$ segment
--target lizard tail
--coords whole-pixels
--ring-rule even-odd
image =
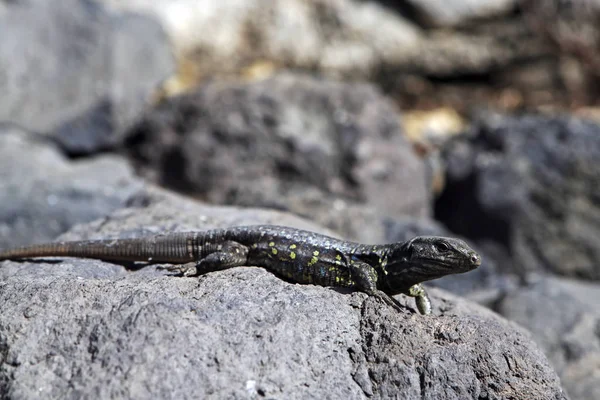
[[[194,238],[190,233],[174,233],[167,235],[155,236],[150,238],[102,240],[60,242],[27,246],[4,251],[0,251],[0,260],[17,259],[41,257],[72,257],[119,261],[140,261],[151,262],[182,263],[194,261],[193,247],[191,242]]]

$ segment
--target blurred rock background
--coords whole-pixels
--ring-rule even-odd
[[[527,329],[550,361],[571,399],[600,399],[600,85],[600,2],[593,0],[402,0],[279,0],[275,1],[105,0],[0,0],[0,248],[51,240],[68,231],[91,235],[81,225],[96,231],[128,210],[151,205],[154,185],[210,206],[238,206],[225,212],[235,214],[261,207],[268,214],[257,219],[220,217],[224,224],[246,221],[289,224],[290,212],[340,237],[370,243],[402,241],[419,234],[462,236],[483,254],[484,264],[475,272],[429,283],[482,304]],[[173,213],[155,217],[162,227],[179,228]],[[360,384],[363,394],[384,396],[385,391]],[[9,367],[0,382],[19,381]],[[136,233],[133,225],[114,231]],[[17,395],[9,382],[0,387]]]

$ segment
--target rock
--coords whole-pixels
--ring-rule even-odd
[[[35,242],[49,241],[75,225],[100,218],[124,206],[130,197],[143,187],[143,183],[133,175],[132,169],[122,157],[111,155],[105,155],[93,158],[74,161],[67,160],[54,145],[16,127],[5,125],[0,127],[0,249]]]
[[[4,394],[19,398],[60,397],[137,398],[156,397],[193,398],[215,397],[320,398],[385,398],[391,395],[407,398],[511,398],[566,399],[556,376],[541,353],[521,328],[509,323],[490,312],[440,291],[434,291],[435,317],[415,315],[412,299],[401,313],[362,293],[348,293],[318,286],[290,284],[259,268],[238,268],[207,274],[199,279],[173,277],[151,266],[129,272],[116,265],[92,260],[65,259],[57,263],[0,262],[1,299],[0,336],[5,359],[0,368]],[[287,225],[310,227],[307,222],[277,212],[208,207],[151,190],[132,201],[133,207],[116,212],[113,216],[64,235],[63,239],[98,237],[134,236],[155,231],[198,229],[244,223],[281,221]]]
[[[316,224],[293,215],[275,210],[208,205],[172,193],[147,183],[143,189],[137,192],[130,197],[126,208],[115,211],[112,217],[95,221],[85,225],[77,225],[61,236],[61,240],[96,239],[107,237],[124,237],[123,235],[134,237],[153,235],[173,231],[191,231],[243,225],[274,224],[294,227],[300,229],[308,230],[332,236],[337,236],[333,232]]]
[[[573,400],[600,399],[600,382],[597,377],[600,372],[600,312],[598,308],[600,301],[600,284],[587,284],[562,278],[548,277],[539,277],[515,292],[509,292],[497,305],[497,310],[505,317],[520,324],[532,332],[532,336],[546,354],[561,378],[565,388]]]
[[[200,3],[192,0],[179,0],[175,2],[158,2],[150,0],[141,0],[134,2],[124,2],[116,0],[102,0],[115,9],[149,13],[161,20],[173,42],[179,59],[187,59],[195,66],[191,68],[198,77],[235,74],[258,63],[266,61],[277,66],[287,66],[291,68],[316,70],[340,77],[359,74],[363,76],[379,68],[384,60],[396,64],[398,60],[409,56],[405,50],[416,45],[415,41],[419,36],[418,28],[400,16],[373,2],[365,3],[344,0],[337,1],[280,0],[271,2],[227,0]],[[207,27],[212,32],[206,35],[197,27]]]
[[[374,241],[374,236],[366,234],[364,221],[380,218],[405,215],[422,216],[429,214],[430,199],[424,163],[419,160],[402,134],[396,111],[371,85],[342,83],[311,78],[303,75],[284,74],[265,81],[254,83],[209,83],[193,93],[166,100],[154,109],[130,132],[126,144],[127,150],[145,175],[166,186],[217,204],[235,204],[288,210],[326,225],[349,237],[364,241]]]
[[[484,103],[511,110],[529,109],[557,105],[570,109],[575,106],[596,104],[595,81],[599,64],[595,52],[597,45],[595,1],[469,0],[411,0],[407,1],[301,0],[252,1],[224,0],[216,2],[138,0],[134,1],[102,0],[112,9],[151,14],[161,21],[172,40],[179,64],[178,73],[163,85],[164,93],[171,96],[193,88],[207,79],[241,77],[249,79],[262,78],[284,69],[316,72],[323,76],[352,80],[368,80],[380,86],[406,109],[429,109],[444,106],[465,112]]]
[[[315,71],[327,77],[376,80],[385,89],[403,91],[414,99],[416,88],[406,81],[414,73],[421,77],[448,77],[484,75],[519,62],[525,57],[534,58],[541,53],[540,41],[523,32],[522,21],[508,22],[509,27],[492,28],[490,33],[482,28],[465,32],[443,29],[431,32],[420,27],[419,22],[409,19],[415,14],[404,10],[408,6],[386,1],[377,2],[310,0],[245,1],[231,0],[198,3],[192,0],[180,0],[176,2],[102,0],[115,9],[149,13],[161,20],[172,40],[181,63],[177,89],[193,87],[197,82],[211,76],[246,76],[258,66],[268,65],[267,70],[279,70],[284,66],[291,69]],[[511,0],[479,1],[455,0],[438,8],[426,8],[438,20],[448,21],[475,15],[488,16],[509,8]],[[212,35],[204,35],[197,27],[209,27]],[[426,94],[435,97],[435,88]],[[460,101],[469,100],[464,95]]]
[[[503,246],[512,257],[513,268],[523,274],[533,271],[547,270],[562,275],[599,280],[600,276],[600,170],[600,126],[577,118],[536,116],[505,117],[488,114],[479,118],[474,124],[471,134],[451,142],[444,153],[448,168],[447,187],[436,203],[436,216],[453,231],[473,239],[491,240]]]
[[[123,133],[141,112],[159,83],[172,73],[174,65],[167,39],[159,24],[148,17],[119,13],[110,13],[96,2],[83,0],[66,0],[57,3],[44,1],[10,3],[0,15],[0,107],[0,121],[8,121],[56,139],[63,149],[73,154],[89,154],[108,148],[119,142]]]
[[[478,0],[409,0],[407,2],[418,16],[421,22],[430,26],[446,27],[462,25],[466,24],[476,18],[485,18],[492,19],[497,18],[513,10],[517,6],[518,0],[488,0],[484,1]]]
[[[403,127],[407,138],[413,143],[419,144],[426,150],[438,147],[454,136],[464,132],[467,126],[467,122],[456,110],[449,108],[441,108],[434,110],[429,110],[425,111],[419,110],[412,110],[403,113]]]
[[[437,305],[442,299],[441,314],[428,322],[413,316],[396,322],[397,315],[391,310],[382,310],[377,303],[367,303],[362,312],[361,331],[363,339],[367,339],[368,349],[364,345],[366,362],[371,366],[368,372],[383,398],[395,397],[409,398],[444,399],[486,398],[563,399],[568,397],[559,388],[558,380],[547,375],[551,370],[542,354],[525,330],[500,318],[492,312],[439,290],[432,290],[432,294]]]

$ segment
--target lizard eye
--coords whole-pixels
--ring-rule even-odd
[[[443,242],[436,242],[434,245],[437,251],[441,253],[444,253],[450,250],[450,248],[447,243]]]

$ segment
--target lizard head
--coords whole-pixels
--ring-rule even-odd
[[[403,251],[409,262],[427,267],[433,269],[438,269],[445,275],[466,272],[470,271],[478,267],[481,263],[481,257],[462,240],[454,238],[450,238],[437,236],[419,236],[410,240],[403,245]]]
[[[462,240],[454,238],[435,236],[418,236],[404,243],[398,245],[387,255],[385,267],[388,283],[396,287],[404,286],[438,278],[448,275],[467,272],[476,269],[481,263],[481,257]]]

